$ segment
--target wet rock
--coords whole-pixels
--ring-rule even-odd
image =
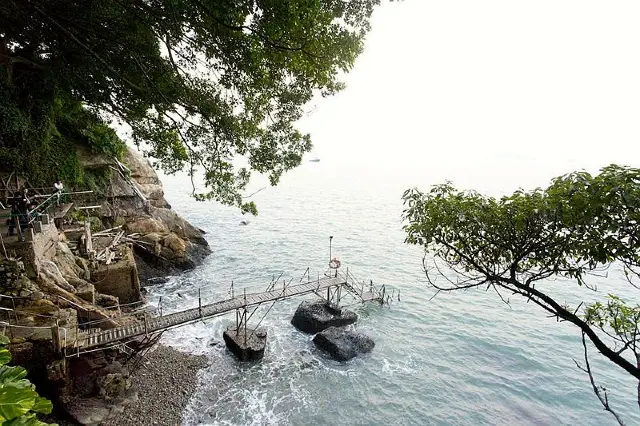
[[[330,327],[314,336],[313,341],[318,347],[326,351],[330,356],[339,361],[347,361],[355,357],[360,354],[371,352],[375,345],[374,341],[369,337],[361,333],[336,327]]]
[[[314,334],[333,326],[338,327],[351,324],[357,322],[357,316],[354,312],[347,310],[337,310],[326,305],[325,301],[313,302],[303,301],[298,307],[292,319],[291,323],[298,329],[307,333]]]
[[[151,285],[163,284],[168,282],[169,281],[169,277],[155,277],[147,280],[147,283]]]
[[[255,330],[251,329],[246,329],[247,337],[245,342],[244,328],[239,331],[232,325],[227,328],[223,333],[223,338],[229,350],[241,361],[251,361],[258,360],[263,358],[267,339],[267,331],[260,329]]]

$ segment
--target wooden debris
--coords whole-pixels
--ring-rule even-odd
[[[109,235],[112,231],[123,228],[122,227],[122,225],[119,226],[105,230],[100,231],[94,234],[94,236],[102,236]]]

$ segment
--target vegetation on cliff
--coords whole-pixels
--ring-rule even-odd
[[[194,194],[199,198],[214,199],[256,213],[255,204],[243,201],[242,193],[250,178],[250,169],[267,174],[275,186],[283,172],[299,165],[303,154],[311,149],[310,136],[299,132],[293,125],[303,114],[303,107],[316,92],[331,96],[343,87],[338,75],[349,70],[362,49],[371,14],[379,0],[279,1],[156,0],[148,1],[12,0],[0,3],[0,88],[4,105],[0,106],[2,165],[30,172],[38,182],[50,181],[57,168],[47,168],[51,164],[62,164],[63,178],[71,182],[82,179],[68,147],[73,142],[84,142],[98,151],[117,154],[122,146],[109,126],[121,121],[131,128],[134,142],[141,144],[167,173],[186,168],[204,173],[206,192]],[[246,158],[250,168],[234,168],[234,158]]]
[[[478,287],[493,291],[508,305],[511,294],[523,297],[557,319],[574,325],[581,332],[584,351],[580,365],[589,375],[593,389],[605,408],[622,423],[609,402],[606,389],[596,385],[588,359],[588,340],[607,359],[622,370],[640,381],[640,305],[611,294],[621,290],[633,294],[640,286],[640,169],[615,166],[605,167],[599,175],[593,176],[585,172],[577,172],[554,179],[549,187],[528,192],[518,191],[499,200],[473,192],[461,191],[448,184],[436,186],[426,193],[411,189],[404,193],[407,242],[425,247],[425,269],[429,284],[438,291],[455,291]],[[593,290],[588,299],[571,305],[558,296],[557,287],[573,284]],[[608,270],[622,269],[628,281],[629,288],[606,281]],[[607,287],[607,298],[592,302],[598,295],[591,279],[596,276],[600,287]],[[445,269],[453,271],[456,278],[450,279]],[[637,389],[640,405],[640,382]]]

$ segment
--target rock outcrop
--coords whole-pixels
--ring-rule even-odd
[[[253,361],[263,359],[267,338],[267,334],[266,330],[258,329],[250,329],[244,330],[242,327],[239,331],[234,325],[230,325],[223,333],[223,338],[228,349],[241,361]],[[245,342],[245,331],[247,336]]]
[[[59,401],[67,413],[79,423],[85,425],[98,425],[120,413],[124,408],[137,400],[137,392],[132,388],[131,379],[128,371],[117,361],[106,359],[102,353],[98,353],[92,356],[88,355],[72,360],[69,367],[70,375],[74,379],[70,385],[67,393],[61,395]]]
[[[330,356],[339,361],[347,361],[355,357],[360,354],[371,352],[375,345],[374,341],[364,334],[336,327],[330,327],[314,336],[313,341],[318,347],[326,351]]]
[[[191,269],[200,263],[211,251],[201,231],[192,225],[174,211],[164,198],[164,190],[156,172],[149,161],[133,149],[129,149],[124,156],[122,163],[107,159],[100,159],[79,151],[78,156],[83,166],[90,169],[108,168],[111,170],[107,193],[107,200],[103,203],[99,213],[104,222],[111,224],[120,224],[124,221],[124,229],[130,234],[137,234],[142,243],[134,246],[136,261],[141,282],[146,284],[148,279],[171,274],[184,270]]]
[[[330,307],[323,301],[312,303],[304,300],[298,307],[290,323],[300,330],[307,333],[314,334],[333,326],[338,327],[351,324],[357,322],[357,316],[354,312],[347,310],[341,310]]]

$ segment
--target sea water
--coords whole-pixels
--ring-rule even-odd
[[[213,252],[200,267],[148,289],[150,303],[157,304],[161,295],[164,313],[196,306],[199,288],[204,302],[223,299],[244,289],[265,289],[275,277],[298,280],[308,267],[312,275],[325,272],[329,257],[329,236],[333,236],[331,250],[357,278],[395,289],[395,301],[388,307],[358,305],[351,307],[359,316],[355,329],[372,337],[376,344],[374,352],[342,364],[329,358],[314,346],[311,336],[298,331],[289,322],[302,297],[262,306],[251,318],[250,325],[259,324],[269,332],[264,360],[251,364],[240,363],[225,349],[221,332],[236,319],[234,313],[193,324],[165,333],[164,343],[189,352],[208,355],[212,364],[200,373],[199,386],[184,416],[185,425],[593,425],[614,424],[612,416],[603,410],[591,388],[587,375],[576,367],[574,360],[583,363],[583,349],[577,327],[551,319],[539,308],[511,295],[507,306],[493,291],[475,290],[438,295],[426,284],[422,249],[404,244],[401,195],[408,182],[388,179],[382,174],[333,166],[324,161],[307,163],[284,177],[280,186],[260,191],[252,197],[260,209],[257,217],[242,216],[238,210],[209,202],[199,203],[190,198],[187,177],[163,177],[168,201],[193,224],[203,229]],[[640,424],[635,381],[590,348],[591,361],[596,380],[608,389],[610,402],[631,424]],[[560,300],[575,304],[601,296],[569,282],[553,281],[545,285]],[[595,283],[603,292],[626,289],[612,270],[608,278],[598,278]]]

